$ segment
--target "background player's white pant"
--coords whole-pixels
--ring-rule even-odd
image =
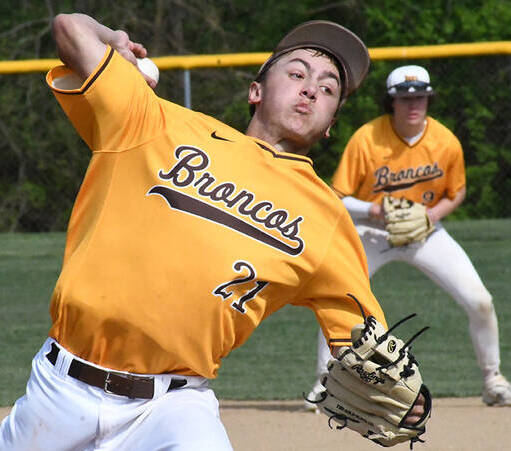
[[[32,371],[28,382],[26,395],[17,401],[11,413],[0,425],[0,450],[5,451],[34,451],[129,450],[144,451],[165,450],[186,451],[209,450],[220,451],[233,450],[219,416],[218,402],[206,379],[200,380],[198,388],[181,388],[166,392],[170,380],[168,375],[156,375],[154,399],[135,399],[109,394],[100,389],[81,382],[67,375],[67,370],[73,355],[62,349],[54,367],[45,356],[50,350],[52,340],[48,339],[32,362]]]
[[[424,244],[416,243],[407,246],[391,248],[387,241],[385,231],[370,224],[359,222],[356,226],[366,252],[370,277],[372,277],[381,266],[392,261],[400,261],[408,263],[419,269],[454,298],[457,303],[464,309],[469,319],[469,330],[478,363],[485,377],[493,374],[499,370],[500,362],[498,329],[497,318],[494,309],[491,296],[483,284],[473,265],[465,252],[439,223],[437,229],[428,238]],[[318,339],[318,353],[317,372],[318,376],[327,371],[326,367],[330,354],[325,338],[320,329]]]

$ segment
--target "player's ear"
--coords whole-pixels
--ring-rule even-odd
[[[248,96],[248,103],[252,105],[256,105],[256,104],[260,103],[262,95],[262,87],[261,83],[254,81],[250,84]]]
[[[330,137],[330,130],[333,125],[337,122],[337,116],[335,115],[332,119],[329,125],[324,134],[325,139]]]

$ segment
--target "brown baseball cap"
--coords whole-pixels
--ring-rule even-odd
[[[258,77],[268,69],[278,57],[291,51],[302,48],[312,48],[321,50],[332,56],[338,63],[339,67],[343,72],[345,83],[341,97],[342,101],[356,90],[365,78],[369,69],[370,61],[368,51],[364,43],[354,33],[338,24],[333,22],[321,20],[314,20],[303,23],[291,30],[277,45],[269,59],[260,67]]]

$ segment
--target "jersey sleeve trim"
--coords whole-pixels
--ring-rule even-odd
[[[114,53],[114,49],[109,46],[105,54],[106,56],[95,71],[88,78],[79,89],[73,89],[69,90],[56,88],[53,83],[48,83],[53,90],[62,94],[69,95],[83,95],[92,85],[105,69],[108,65],[112,58]],[[54,69],[48,74],[47,79],[51,74],[52,79],[59,78],[54,75],[60,75],[60,73],[53,73],[56,69],[65,68],[66,71],[71,71],[68,69],[64,67],[66,66],[61,66]]]

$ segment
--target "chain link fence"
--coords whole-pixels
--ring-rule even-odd
[[[479,56],[474,57],[410,60],[374,61],[369,75],[362,87],[347,103],[341,112],[338,123],[331,139],[315,147],[311,153],[318,174],[328,182],[350,136],[358,127],[382,113],[380,101],[383,96],[386,77],[393,68],[406,64],[420,64],[429,70],[437,95],[429,113],[448,126],[458,137],[463,145],[467,170],[467,197],[463,205],[452,215],[455,219],[496,218],[511,217],[511,62],[510,56]],[[90,153],[73,129],[45,84],[43,73],[31,74],[0,75],[0,97],[2,101],[2,113],[0,119],[0,232],[40,232],[65,230],[74,200],[86,170]],[[214,116],[243,131],[250,120],[246,100],[248,86],[258,67],[198,69],[191,71],[192,108]],[[160,96],[184,105],[183,73],[180,69],[161,72],[160,84],[157,91]]]

